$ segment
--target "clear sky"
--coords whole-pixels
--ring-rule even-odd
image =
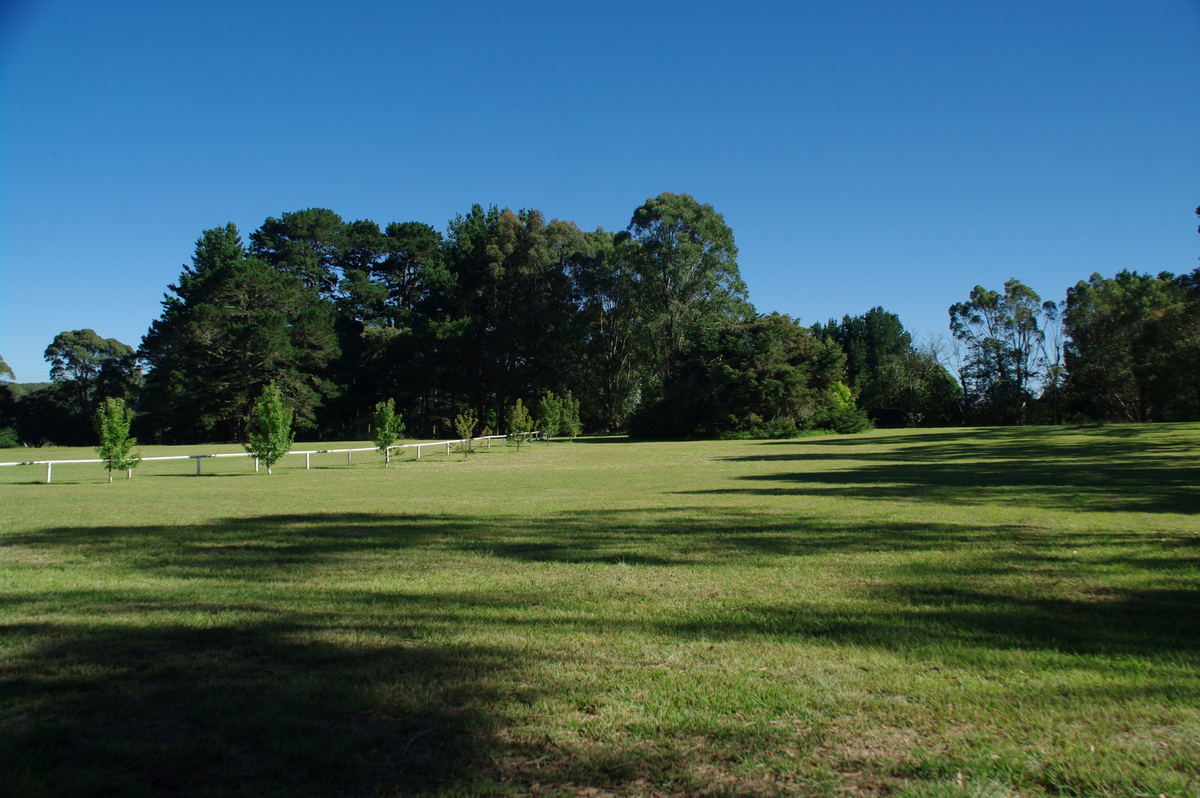
[[[0,353],[24,382],[48,378],[42,352],[60,330],[88,328],[136,347],[203,230],[233,221],[246,237],[270,215],[327,206],[348,220],[445,222],[476,204],[538,209],[586,228],[624,229],[637,205],[664,191],[687,192],[723,213],[737,240],[742,275],[759,312],[780,311],[813,323],[883,305],[918,336],[947,330],[947,308],[979,284],[996,289],[1015,276],[1050,300],[1096,271],[1190,272],[1200,253],[1194,210],[1200,203],[1200,1],[1039,2],[658,2],[368,3],[0,0]]]

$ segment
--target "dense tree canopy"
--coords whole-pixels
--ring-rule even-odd
[[[1065,418],[1125,421],[1200,419],[1200,268],[1181,277],[1123,272],[1110,279],[1096,274],[1068,290],[1062,313],[1014,277],[999,292],[978,286],[949,310],[953,349],[932,338],[917,346],[897,315],[879,307],[806,328],[787,316],[756,314],[739,271],[733,233],[719,212],[686,194],[662,193],[636,208],[624,232],[588,231],[537,211],[475,205],[440,231],[423,222],[346,221],[331,209],[309,208],[267,218],[245,247],[234,224],[205,231],[138,350],[85,329],[62,332],[46,350],[53,382],[44,386],[0,385],[0,442],[95,444],[90,421],[100,401],[122,398],[142,439],[170,442],[245,440],[255,398],[273,384],[302,437],[371,438],[378,406],[396,407],[413,435],[456,435],[455,421],[474,419],[491,433],[510,433],[511,407],[535,407],[545,423],[560,430],[619,431],[655,436],[788,435],[804,430],[973,423],[1056,423]]]
[[[145,336],[139,354],[149,370],[142,405],[144,424],[174,443],[212,439],[241,440],[245,435],[253,402],[267,384],[275,384],[294,410],[299,424],[313,426],[320,397],[335,390],[322,376],[322,369],[337,352],[332,304],[307,287],[301,278],[245,254],[235,225],[205,231],[197,243],[194,257],[163,302],[164,312]]]

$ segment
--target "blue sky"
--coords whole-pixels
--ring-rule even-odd
[[[918,336],[947,329],[947,308],[979,284],[996,289],[1015,276],[1051,300],[1091,273],[1192,271],[1200,253],[1194,210],[1200,203],[1200,2],[987,2],[567,3],[64,2],[0,0],[0,353],[24,382],[47,379],[43,350],[60,330],[87,328],[137,346],[202,231],[233,220],[246,238],[266,217],[309,207],[328,207],[349,220],[422,221],[440,228],[476,203],[538,209],[586,228],[624,229],[638,204],[664,191],[687,192],[723,213],[738,240],[740,269],[759,312],[780,311],[813,323],[883,305]]]

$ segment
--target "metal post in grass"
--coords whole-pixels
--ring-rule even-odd
[[[50,484],[52,475],[52,462],[47,462],[46,477],[46,484]]]
[[[347,450],[347,465],[350,466],[352,465],[352,452],[351,450]]]
[[[308,452],[306,452],[306,470],[310,470],[311,466],[311,454]]]
[[[201,476],[201,456],[195,456],[196,464],[196,476]]]

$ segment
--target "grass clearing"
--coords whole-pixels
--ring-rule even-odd
[[[1200,796],[1200,424],[1072,429],[1052,428],[890,431],[789,441],[647,443],[594,439],[407,459],[384,470],[377,455],[283,460],[275,475],[255,474],[242,459],[207,460],[198,479],[191,462],[150,464],[110,486],[100,465],[55,467],[55,484],[37,484],[37,469],[0,468],[0,792],[6,795],[267,795],[520,794],[721,795],[1076,796]]]

